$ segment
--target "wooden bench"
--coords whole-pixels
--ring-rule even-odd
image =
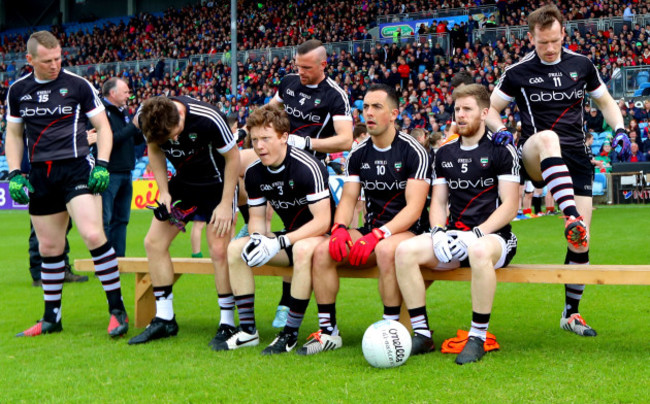
[[[589,284],[628,285],[650,285],[650,265],[591,265],[587,266],[577,265],[530,265],[519,264],[496,270],[497,281],[514,283]],[[147,258],[126,258],[118,258],[120,273],[136,273],[135,288],[135,327],[145,327],[155,315],[155,303],[151,281],[148,271]],[[215,274],[210,259],[174,258],[175,281],[183,274]],[[462,268],[446,271],[439,271],[423,268],[422,273],[425,281],[445,280],[450,281],[471,281],[471,269]],[[366,269],[342,268],[338,270],[340,278],[378,278],[378,269],[375,267]],[[260,276],[284,276],[293,274],[290,267],[263,266],[254,269],[254,274]],[[75,260],[75,269],[80,271],[94,272],[93,260],[87,259]],[[404,317],[404,307],[402,307],[402,319],[409,327],[408,317]]]

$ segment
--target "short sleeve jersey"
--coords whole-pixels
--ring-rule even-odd
[[[290,133],[304,137],[319,138],[327,138],[335,136],[334,121],[341,120],[352,122],[351,110],[347,94],[328,76],[317,85],[301,85],[298,74],[289,74],[284,77],[275,96],[276,101],[282,102],[290,120]],[[313,152],[321,160],[325,158],[325,153]]]
[[[432,185],[446,184],[449,192],[449,219],[448,228],[467,231],[485,222],[500,204],[498,188],[499,181],[509,181],[519,183],[519,161],[516,151],[512,145],[504,146],[495,146],[491,140],[491,134],[485,134],[476,146],[468,147],[461,146],[460,137],[439,148],[435,156]],[[500,230],[510,231],[510,224]]]
[[[374,228],[382,226],[388,222],[406,206],[406,199],[405,192],[408,180],[412,179],[429,181],[430,173],[430,165],[427,151],[412,137],[399,131],[389,148],[381,149],[375,146],[371,137],[364,139],[349,155],[346,170],[346,181],[360,182],[365,195],[367,211],[365,217],[366,225]],[[422,228],[427,221],[426,206],[421,216],[412,228]]]
[[[184,128],[176,141],[169,140],[160,146],[166,157],[177,171],[176,175],[178,179],[189,185],[202,185],[223,183],[224,179],[225,160],[222,155],[236,145],[235,139],[222,114],[213,105],[185,96],[170,97],[171,100],[182,103],[187,110]]]
[[[506,69],[494,91],[503,99],[509,101],[516,101],[520,111],[522,126],[522,144],[530,136],[543,130],[554,130],[558,135],[562,146],[585,149],[584,112],[585,94],[598,98],[605,93],[606,88],[592,62],[584,56],[563,48],[559,62],[550,64],[543,62],[535,51],[530,52],[519,62]]]
[[[62,69],[58,77],[54,80],[46,81],[39,80],[31,73],[19,79],[11,85],[7,97],[7,121],[24,124],[24,134],[30,162],[39,162],[84,157],[89,154],[89,146],[86,133],[88,119],[104,111],[104,107],[95,88],[88,81],[81,77]]]
[[[302,150],[288,146],[286,158],[278,168],[265,167],[259,159],[252,163],[245,172],[245,187],[248,194],[248,205],[252,207],[264,206],[268,201],[281,219],[287,231],[293,231],[313,219],[309,205],[326,198],[330,198],[330,193],[328,185],[328,175],[324,165],[313,156]]]

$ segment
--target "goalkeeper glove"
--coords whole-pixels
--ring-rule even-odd
[[[392,235],[384,225],[382,228],[376,228],[366,235],[356,241],[350,250],[350,254],[349,261],[351,265],[356,266],[365,265],[367,262],[370,255],[374,250],[379,241]]]
[[[107,169],[108,163],[107,161],[101,160],[98,159],[95,166],[92,170],[89,177],[88,186],[89,190],[94,194],[99,194],[104,192],[107,188],[109,183],[109,179],[110,175]]]
[[[20,170],[14,170],[9,174],[8,179],[10,181],[9,188],[11,198],[16,202],[24,205],[29,203],[29,197],[28,192],[24,191],[26,187],[29,192],[34,192],[33,187],[29,181],[22,175]]]
[[[631,143],[628,135],[626,130],[622,128],[618,128],[616,132],[615,136],[612,142],[612,146],[617,154],[618,157],[621,162],[625,162],[630,160],[631,156]]]
[[[446,232],[443,228],[439,226],[435,226],[432,230],[431,235],[434,252],[435,255],[438,260],[443,263],[449,263],[453,257],[450,251],[449,240]]]
[[[511,132],[507,130],[503,129],[504,130],[500,130],[493,134],[492,139],[493,144],[498,145],[505,146],[509,145],[509,144],[514,146],[514,138]]]
[[[292,134],[288,136],[288,140],[287,143],[292,146],[298,148],[305,150],[311,150],[311,138]]]
[[[352,242],[351,237],[346,226],[342,224],[335,223],[331,231],[331,236],[329,242],[329,249],[330,255],[336,262],[340,262],[348,256],[348,248],[352,248]]]
[[[484,233],[477,227],[474,227],[472,231],[450,231],[449,235],[452,240],[450,243],[450,249],[453,257],[459,261],[462,261],[468,257],[468,248],[479,238],[483,237]]]

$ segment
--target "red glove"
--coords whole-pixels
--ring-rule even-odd
[[[335,223],[331,231],[331,235],[329,243],[329,249],[330,255],[335,261],[340,262],[348,256],[348,248],[352,248],[352,242],[351,237],[346,226],[341,224]]]
[[[383,230],[376,228],[368,234],[357,240],[350,250],[350,256],[349,261],[351,265],[356,266],[364,265],[367,263],[369,255],[374,251],[376,244],[386,236]]]

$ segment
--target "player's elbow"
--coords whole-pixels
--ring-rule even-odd
[[[347,151],[351,149],[353,142],[353,138],[351,134],[348,137],[347,133],[346,135],[340,135],[340,140],[339,144],[341,152],[342,151]]]

